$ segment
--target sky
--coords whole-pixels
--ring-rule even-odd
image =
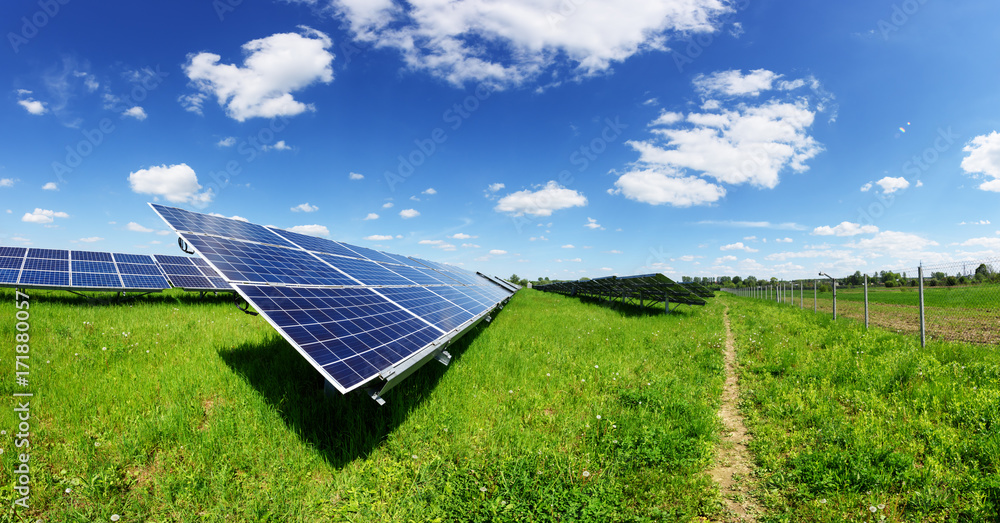
[[[395,253],[418,256],[501,276],[564,279],[659,272],[671,276],[812,277],[819,271],[841,276],[1000,256],[1000,33],[1000,4],[992,0],[849,0],[845,1],[707,0],[340,0],[108,2],[38,0],[1,3],[0,63],[0,245],[178,255],[176,237],[146,204],[153,202],[285,228]]]

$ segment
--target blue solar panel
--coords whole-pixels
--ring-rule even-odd
[[[25,259],[25,262],[22,268],[25,270],[35,270],[61,272],[68,272],[69,268],[69,261],[59,259],[37,258],[32,258],[30,257]]]
[[[117,273],[114,262],[86,261],[79,261],[75,259],[71,262],[72,272],[100,273],[111,274]]]
[[[406,287],[404,288],[390,288],[378,289],[377,292],[391,300],[405,309],[419,316],[444,331],[453,330],[469,320],[473,319],[476,315],[450,302],[443,302],[440,296],[434,293],[429,289],[424,287]]]
[[[71,255],[73,260],[105,262],[113,262],[112,254],[108,252],[78,251],[71,251]]]
[[[191,235],[187,242],[216,267],[221,274],[230,281],[239,282],[337,286],[350,285],[358,285],[357,281],[320,262],[312,255],[303,251],[250,243],[226,239]]]
[[[154,204],[150,204],[169,225],[179,232],[188,232],[213,235],[262,243],[290,247],[294,247],[294,245],[283,239],[263,226],[226,218],[191,212],[180,209]]]
[[[330,240],[276,228],[271,227],[270,230],[282,236],[295,244],[305,250],[316,252],[326,253],[358,258],[363,258],[365,257],[352,250],[343,244]]]
[[[69,258],[69,251],[67,250],[43,249],[35,248],[30,248],[27,253],[27,257],[32,258],[42,258],[49,259],[68,260]]]
[[[118,274],[75,272],[72,275],[72,287],[78,287],[105,288],[103,289],[118,288],[122,288],[122,283]]]
[[[343,392],[349,391],[376,377],[379,373],[404,359],[442,335],[441,331],[392,304],[369,289],[359,288],[342,289],[259,286],[239,285],[238,289],[245,298],[294,342],[298,349],[318,367],[323,369]]]
[[[170,287],[164,276],[155,276],[126,274],[122,274],[121,277],[125,288],[130,289],[142,290],[147,289],[155,289],[160,290]]]
[[[457,282],[444,275],[428,269],[419,269],[408,266],[386,266],[392,271],[420,285],[439,285],[454,284]]]
[[[42,270],[22,270],[18,284],[26,286],[53,287],[69,287],[69,273],[65,271],[61,272]]]
[[[225,280],[219,277],[217,272],[204,260],[200,258],[177,256],[155,255],[154,259],[174,287],[190,290],[209,290],[213,291],[226,290],[232,290]]]
[[[162,272],[156,264],[149,264],[117,263],[118,269],[121,274],[129,274],[155,276],[162,275]]]
[[[462,291],[467,287],[455,286],[447,286],[445,287],[435,287],[428,289],[432,292],[476,315],[489,309],[492,304],[488,305],[484,303],[478,297],[473,297],[468,293]]]
[[[27,248],[21,247],[0,247],[0,256],[7,257],[14,257],[23,258],[27,252]]]
[[[0,283],[9,284],[16,284],[18,279],[19,273],[19,269],[8,269],[4,268],[0,270]]]
[[[18,257],[0,256],[0,268],[5,269],[20,269],[24,261],[24,257]]]
[[[344,243],[344,245],[364,257],[370,260],[380,262],[397,264],[401,262],[392,257],[387,256],[378,251],[359,246]]]
[[[317,254],[319,258],[366,285],[413,285],[413,282],[391,271],[385,266],[372,261],[355,259],[323,254]]]

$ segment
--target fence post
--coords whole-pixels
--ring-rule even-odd
[[[865,318],[865,323],[866,331],[869,327],[869,312],[868,289],[868,278],[865,274],[864,281],[864,296]]]
[[[833,284],[832,282],[833,296],[833,320],[837,320],[837,280],[832,278]]]
[[[804,295],[805,283],[801,281],[800,286],[800,309],[804,309]]]
[[[919,309],[920,331],[921,348],[925,347],[926,342],[925,323],[924,292],[922,264],[918,266],[919,294]]]
[[[817,304],[817,287],[818,283],[817,280],[814,280],[814,313],[818,311]]]

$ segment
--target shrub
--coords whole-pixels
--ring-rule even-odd
[[[958,282],[957,278],[954,276],[948,276],[946,280],[947,285],[949,286],[953,286],[957,284]]]

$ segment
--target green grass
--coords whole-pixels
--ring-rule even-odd
[[[979,308],[1000,309],[1000,284],[978,284],[951,287],[943,286],[925,286],[925,306],[940,308]],[[918,287],[899,287],[893,288],[869,287],[869,303],[917,306],[919,302]],[[858,288],[838,288],[837,293],[838,301],[864,302],[864,288]],[[805,300],[807,307],[812,308],[812,290],[807,287]],[[817,294],[820,300],[832,300],[832,292],[821,292]],[[799,291],[796,289],[795,300],[799,304]]]
[[[0,381],[0,424],[8,431],[0,440],[0,521],[104,522],[117,513],[123,521],[681,521],[720,514],[716,489],[704,472],[711,459],[719,425],[715,414],[723,379],[721,308],[682,308],[679,314],[642,316],[530,290],[520,292],[487,328],[479,328],[450,349],[454,359],[449,368],[431,362],[389,393],[384,408],[360,395],[325,398],[319,375],[261,319],[244,315],[222,299],[199,300],[177,290],[121,304],[94,305],[58,292],[31,292],[31,510],[14,509],[13,392],[23,391],[13,382],[14,295],[9,289],[0,291],[0,338],[4,344]]]
[[[732,303],[731,316],[742,373],[742,407],[754,439],[750,448],[756,457],[761,486],[758,492],[768,513],[764,521],[879,521],[884,516],[887,521],[999,521],[1000,505],[1000,358],[995,347],[932,342],[922,350],[918,340],[875,329],[867,331],[855,321],[832,322],[828,316],[749,299],[723,296],[718,301]]]

